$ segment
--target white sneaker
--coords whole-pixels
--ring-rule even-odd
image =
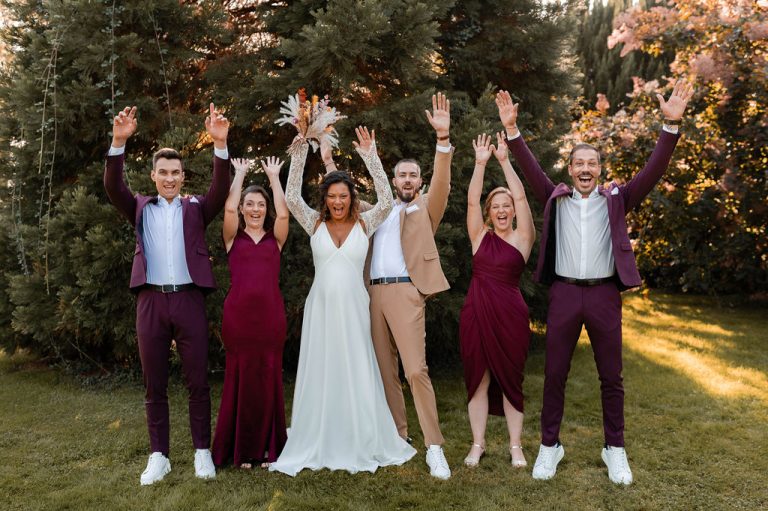
[[[140,480],[140,485],[150,485],[163,479],[165,475],[171,471],[171,465],[169,459],[160,452],[153,452],[149,457],[147,467],[141,475]]]
[[[564,449],[561,443],[550,447],[541,445],[532,473],[532,478],[540,480],[547,480],[552,478],[556,473],[557,466],[564,456]]]
[[[211,453],[209,449],[196,449],[194,463],[196,477],[203,479],[212,479],[216,477],[216,472]]]
[[[430,469],[430,475],[439,479],[446,480],[450,478],[451,472],[444,454],[442,447],[439,445],[431,445],[427,447],[426,461]]]
[[[622,447],[616,447],[608,446],[602,450],[602,458],[608,469],[609,480],[616,484],[631,485],[633,478],[628,462],[625,449]]]

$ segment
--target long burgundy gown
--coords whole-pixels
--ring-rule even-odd
[[[272,230],[268,231],[257,244],[243,230],[238,230],[228,256],[231,279],[231,286],[224,302],[222,326],[222,337],[226,352],[224,385],[212,448],[214,464],[221,466],[232,460],[235,466],[246,463],[274,462],[280,454],[287,439],[283,396],[282,359],[287,327],[283,300],[279,287],[280,251]]]
[[[468,292],[460,316],[460,343],[468,400],[473,397],[487,368],[490,373],[491,380],[488,392],[490,414],[504,416],[502,394],[518,411],[523,412],[523,373],[530,340],[529,311],[518,287],[519,280],[525,266],[525,261],[520,251],[489,230],[485,235],[473,259],[473,273]]]

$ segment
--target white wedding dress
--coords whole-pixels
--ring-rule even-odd
[[[367,229],[356,223],[341,246],[336,248],[324,221],[314,231],[319,215],[301,199],[301,183],[307,148],[305,144],[299,154],[293,157],[286,189],[286,197],[290,211],[309,234],[315,269],[315,278],[305,304],[299,359],[288,440],[278,460],[269,468],[293,476],[304,468],[375,472],[378,467],[403,464],[417,452],[399,436],[386,401],[384,390],[371,339],[369,297],[363,282],[363,268],[368,249],[369,238],[391,210],[393,202],[391,191],[374,145],[367,154],[360,152],[373,178],[378,198],[377,206],[361,215]]]

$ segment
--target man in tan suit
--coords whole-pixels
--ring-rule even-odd
[[[426,111],[427,119],[436,131],[437,141],[433,174],[428,193],[418,194],[422,183],[419,164],[414,160],[402,160],[395,166],[393,182],[397,197],[395,206],[385,222],[376,230],[365,267],[365,280],[369,284],[372,338],[384,385],[387,400],[399,433],[404,438],[408,439],[405,404],[399,375],[398,352],[403,364],[405,375],[413,394],[414,402],[427,449],[426,459],[432,476],[447,480],[451,474],[442,449],[443,439],[440,429],[434,392],[428,373],[425,351],[425,300],[428,296],[448,289],[449,285],[442,270],[434,236],[445,211],[450,189],[450,169],[452,150],[449,138],[450,117],[449,102],[445,96],[439,93],[432,98],[433,112]]]

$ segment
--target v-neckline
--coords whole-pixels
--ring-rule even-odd
[[[259,245],[264,239],[267,235],[267,231],[265,230],[263,235],[257,240],[256,240],[244,229],[242,229],[242,233],[255,245]]]
[[[322,223],[325,227],[326,232],[332,244],[337,251],[341,250],[349,239],[351,235],[357,224],[357,221],[349,231],[344,239],[338,247],[336,243],[327,226],[327,222],[323,221]]]

